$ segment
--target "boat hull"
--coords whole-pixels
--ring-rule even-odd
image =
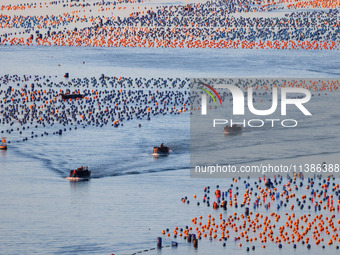
[[[66,179],[70,181],[76,182],[81,181],[88,181],[91,179],[89,177],[85,178],[87,177],[84,178],[82,177],[67,177],[64,179]]]
[[[70,173],[69,177],[67,177],[75,180],[82,179],[89,179],[91,175],[91,171],[86,168],[85,169],[81,168],[79,168],[75,170],[71,170]]]
[[[224,128],[224,132],[227,134],[237,134],[242,133],[242,126],[227,126]]]
[[[168,147],[154,147],[153,154],[154,155],[165,155],[169,154],[170,150],[170,148]]]

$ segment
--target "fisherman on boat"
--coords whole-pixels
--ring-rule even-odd
[[[164,146],[163,142],[159,147],[154,147],[153,152],[155,154],[168,154],[170,152],[170,148],[165,146]]]
[[[71,170],[70,173],[69,177],[73,177],[75,178],[77,177],[82,178],[86,178],[90,177],[91,173],[92,172],[88,170],[88,167],[85,167],[85,169],[82,165],[81,167],[76,169],[77,170]]]

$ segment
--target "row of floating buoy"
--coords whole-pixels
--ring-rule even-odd
[[[201,216],[192,218],[191,223],[184,228],[175,227],[172,236],[170,229],[162,230],[162,234],[169,238],[186,240],[190,235],[195,234],[198,240],[218,240],[224,247],[228,245],[228,241],[241,247],[251,243],[264,248],[276,246],[281,249],[286,245],[291,246],[295,249],[302,246],[311,249],[313,245],[325,247],[324,243],[339,250],[340,237],[338,233],[340,229],[340,188],[335,177],[328,177],[314,176],[314,178],[294,177],[295,178],[278,176],[274,180],[270,189],[268,183],[268,178],[264,177],[257,180],[247,179],[242,182],[242,178],[234,178],[234,183],[241,182],[237,184],[231,184],[224,189],[217,184],[215,191],[211,190],[209,186],[203,188],[202,202],[209,207],[210,201],[216,205],[212,207],[212,213],[205,217]],[[186,203],[190,200],[186,196],[181,198],[181,203]],[[246,251],[255,250],[255,246],[247,246]],[[224,207],[222,203],[230,201],[229,206]],[[193,199],[197,201],[198,196],[193,194]],[[279,207],[271,207],[270,203]],[[252,208],[251,204],[258,205]],[[300,206],[305,204],[308,208]],[[286,209],[282,209],[283,204]]]
[[[94,126],[99,127],[110,125],[114,127],[124,126],[123,122],[133,120],[149,120],[153,117],[167,115],[178,115],[186,112],[190,103],[188,88],[184,89],[188,85],[188,80],[176,79],[146,79],[142,78],[136,79],[120,77],[116,78],[110,78],[72,79],[77,82],[77,89],[72,92],[70,83],[62,84],[50,81],[51,77],[22,77],[16,76],[10,77],[6,76],[0,77],[3,83],[0,87],[0,110],[2,114],[0,120],[2,127],[1,133],[10,137],[14,135],[18,138],[17,142],[23,141],[50,134],[45,131],[46,127],[55,127],[60,128],[52,134],[61,134],[69,130],[74,130],[80,127]],[[20,86],[21,82],[29,82],[32,78],[35,82],[28,86]],[[108,84],[113,81],[111,90],[101,85]],[[131,84],[138,84],[138,88],[129,88]],[[158,88],[149,89],[151,82],[153,87]],[[173,89],[167,90],[165,84]],[[65,96],[71,97],[65,101]],[[77,96],[71,98],[72,94]],[[68,72],[65,78],[69,76]]]
[[[0,25],[3,27],[27,29],[33,33],[5,33],[1,35],[0,45],[43,45],[107,47],[159,47],[218,48],[273,49],[338,50],[339,44],[336,32],[340,25],[336,12],[318,11],[316,16],[313,11],[296,14],[287,14],[282,17],[272,17],[265,19],[254,17],[231,17],[226,19],[224,15],[236,12],[248,12],[261,11],[262,5],[240,5],[238,1],[232,1],[229,6],[222,5],[218,3],[204,3],[190,5],[190,12],[181,6],[171,5],[162,7],[156,10],[149,9],[145,11],[134,12],[128,17],[82,16],[74,15],[75,12],[57,16],[23,16],[17,15],[13,17],[8,15],[0,16]],[[78,21],[89,25],[79,29],[62,29],[72,24],[76,24]],[[40,34],[41,29],[50,28],[45,34]],[[282,8],[271,4],[271,10]]]
[[[125,47],[170,48],[204,48],[227,49],[266,49],[289,50],[339,50],[339,41],[327,40],[323,41],[313,40],[306,40],[300,41],[290,40],[286,41],[278,40],[239,40],[235,41],[230,39],[208,40],[202,40],[198,39],[194,41],[182,39],[180,41],[164,39],[149,39],[136,41],[133,36],[126,38],[124,35],[121,39],[117,34],[110,34],[110,38],[114,37],[116,38],[107,40],[103,39],[99,40],[79,37],[73,40],[66,37],[62,37],[51,40],[46,38],[42,39],[38,39],[35,41],[37,46],[50,46],[99,47]],[[25,40],[21,38],[6,38],[1,40],[0,45],[10,45],[33,46],[34,42],[30,39]]]
[[[209,81],[209,79],[193,79],[191,84],[195,84],[198,88],[202,83],[208,83],[223,82],[226,84],[233,84],[238,87],[245,90],[245,95],[247,92],[247,90],[250,86],[253,90],[253,96],[263,96],[267,95],[272,94],[272,88],[281,88],[292,87],[303,88],[314,92],[312,95],[322,95],[320,94],[314,94],[317,92],[334,92],[340,89],[340,83],[338,79],[321,79],[317,80],[313,79],[307,80],[309,79],[241,79],[221,79]],[[230,91],[230,93],[224,92],[220,99],[224,99],[225,97],[229,97],[233,94]]]
[[[185,113],[195,98],[195,94],[189,94],[189,88],[193,86],[188,79],[158,78],[151,78],[111,77],[103,75],[98,79],[94,77],[81,79],[77,78],[69,79],[69,73],[65,73],[65,80],[59,82],[51,81],[57,77],[45,76],[20,76],[16,75],[10,76],[6,75],[0,77],[0,109],[2,113],[1,122],[7,129],[0,130],[2,134],[13,134],[18,133],[23,141],[40,136],[48,135],[48,133],[34,133],[24,137],[25,129],[34,128],[58,125],[63,127],[74,126],[69,129],[77,129],[77,125],[84,128],[90,125],[100,127],[111,125],[115,127],[122,126],[124,121],[135,119],[143,119],[150,120],[152,116],[171,114],[175,115]],[[261,82],[248,80],[227,79],[227,82],[241,84],[245,89],[249,86],[254,86],[254,96],[267,95],[267,91],[271,84],[277,84],[273,86],[304,87],[316,91],[337,91],[340,83],[336,80],[302,81],[293,81],[287,80],[279,81],[266,79]],[[74,93],[82,96],[65,100],[59,95],[71,95]],[[231,93],[222,95],[222,101],[229,100]],[[192,107],[193,112],[196,108]]]
[[[102,74],[99,79],[95,77],[74,78],[62,80],[58,82],[51,81],[60,77],[57,76],[21,75],[6,75],[0,76],[0,88],[8,85],[7,89],[9,90],[14,89],[15,86],[19,87],[22,86],[22,90],[29,88],[31,88],[33,94],[36,87],[41,89],[35,91],[35,93],[45,93],[43,88],[60,88],[58,93],[63,93],[70,92],[70,87],[79,88],[87,88],[91,87],[90,92],[94,94],[94,89],[99,88],[103,89],[97,92],[105,93],[105,88],[111,88],[118,89],[121,93],[120,89],[128,88],[141,89],[164,89],[168,88],[173,89],[187,89],[190,84],[190,79],[186,78],[165,78],[161,77],[157,78],[133,77],[112,76],[112,77]],[[64,76],[69,76],[69,73],[65,73]],[[67,91],[62,91],[63,87]],[[77,93],[81,93],[78,90]]]
[[[3,3],[0,7],[0,11],[20,11],[38,8],[46,8],[54,6],[58,6],[58,8],[62,7],[66,8],[79,7],[83,8],[93,6],[108,6],[110,5],[115,6],[119,4],[126,3],[143,3],[143,0],[113,0],[104,2],[100,1],[89,3],[81,3],[75,2],[72,0],[54,0],[56,1],[42,2],[36,2],[26,3],[10,4],[4,5]]]

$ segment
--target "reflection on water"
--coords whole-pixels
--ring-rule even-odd
[[[241,132],[233,132],[235,133],[231,132],[223,132],[224,134],[224,136],[242,136],[243,133]]]
[[[70,182],[70,188],[71,188],[70,190],[74,192],[75,191],[84,190],[88,190],[88,186],[90,185],[89,182],[90,184],[90,179],[83,179],[78,181],[73,181],[65,180]]]

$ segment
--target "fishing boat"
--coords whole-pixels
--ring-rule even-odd
[[[158,147],[154,147],[153,151],[153,155],[165,155],[169,154],[170,150],[170,148],[161,144],[162,145]]]
[[[81,99],[85,96],[84,95],[77,93],[79,94],[61,94],[62,99],[64,100],[73,99],[77,99],[77,98]]]
[[[82,166],[74,170],[71,170],[70,173],[69,177],[65,178],[71,181],[87,180],[89,179],[91,175],[91,171],[89,170],[87,166],[85,167]]]
[[[241,125],[233,124],[232,126],[228,125],[224,127],[224,132],[228,134],[237,134],[242,132],[242,127]]]
[[[7,150],[7,148],[6,137],[2,137],[1,139],[0,150]]]

